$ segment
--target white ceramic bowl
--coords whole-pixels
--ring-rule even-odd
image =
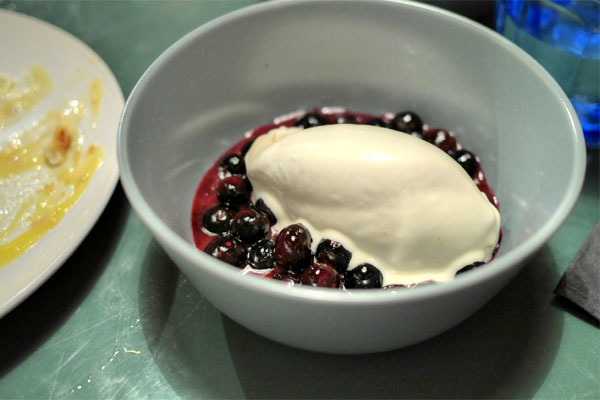
[[[316,2],[269,2],[239,10],[202,26],[175,43],[151,65],[135,87],[127,103],[120,128],[119,151],[122,182],[132,205],[169,255],[199,291],[221,311],[248,328],[271,339],[305,349],[335,353],[367,353],[399,348],[430,338],[458,324],[486,303],[518,272],[524,260],[543,245],[565,219],[576,200],[583,181],[585,153],[583,138],[574,110],[557,84],[532,58],[493,31],[454,14],[430,6],[399,1],[332,1]],[[349,291],[287,286],[282,282],[239,274],[239,270],[204,254],[193,246],[190,225],[191,204],[196,187],[207,168],[246,132],[282,114],[317,106],[343,106],[351,110],[374,113],[410,109],[419,113],[426,122],[455,131],[460,141],[481,157],[490,182],[500,200],[504,235],[500,252],[491,264],[444,284],[419,287],[409,290],[377,290]]]

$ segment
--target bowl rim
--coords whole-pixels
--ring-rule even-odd
[[[119,126],[117,149],[122,185],[133,209],[162,245],[167,247],[196,268],[201,268],[229,284],[249,290],[258,291],[278,297],[294,298],[308,302],[323,301],[352,304],[363,303],[373,304],[417,301],[424,298],[443,296],[483,283],[519,267],[527,258],[543,246],[565,221],[576,202],[584,183],[586,151],[582,129],[572,105],[561,87],[539,63],[516,45],[491,29],[460,15],[431,5],[404,0],[357,0],[352,3],[382,5],[413,8],[443,18],[499,43],[511,54],[526,64],[560,101],[570,120],[570,135],[573,139],[572,167],[574,172],[563,197],[553,214],[537,232],[506,254],[501,254],[491,262],[488,268],[482,268],[439,285],[424,285],[408,290],[403,288],[380,290],[333,290],[326,288],[308,287],[295,285],[292,291],[287,283],[248,274],[241,274],[240,269],[209,256],[170,229],[156,214],[144,198],[134,179],[127,151],[127,133],[130,127],[130,121],[144,87],[171,57],[207,32],[226,24],[270,10],[297,6],[303,3],[326,3],[318,0],[279,0],[247,6],[223,15],[192,30],[167,48],[145,71],[134,86],[126,102]],[[345,0],[329,0],[327,3],[341,3]]]

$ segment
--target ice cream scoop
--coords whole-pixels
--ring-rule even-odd
[[[389,129],[367,125],[337,124],[304,129],[280,127],[257,138],[245,157],[248,177],[252,183],[254,200],[263,199],[277,217],[276,230],[297,222],[308,228],[313,238],[313,250],[323,238],[338,241],[352,253],[350,269],[362,263],[371,263],[382,271],[385,285],[396,284],[408,285],[429,280],[444,281],[452,279],[458,270],[474,262],[490,260],[499,238],[500,214],[456,161],[436,147],[414,136]]]

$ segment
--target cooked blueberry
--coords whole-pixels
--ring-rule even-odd
[[[316,261],[327,263],[334,267],[339,273],[343,273],[347,270],[352,254],[338,242],[327,239],[320,242],[316,249],[315,256]]]
[[[485,264],[484,262],[478,261],[479,262],[475,262],[464,267],[457,271],[457,275],[471,270],[479,267],[480,266]]]
[[[223,205],[217,205],[205,211],[204,216],[203,214],[202,224],[205,229],[211,232],[216,233],[229,232],[231,225],[231,221],[234,217],[235,211]]]
[[[411,111],[404,111],[396,114],[392,120],[389,125],[390,128],[407,133],[417,136],[422,136],[423,130],[423,123],[420,117],[415,113]]]
[[[248,180],[242,176],[234,175],[222,179],[219,183],[216,190],[219,201],[223,204],[240,205],[248,202],[249,201],[252,189]]]
[[[296,284],[300,283],[301,277],[302,276],[292,271],[278,271],[273,275],[273,279],[279,280],[287,282]]]
[[[435,145],[442,150],[448,153],[448,152],[456,150],[457,143],[455,138],[447,131],[443,129],[434,129],[427,133],[426,139],[430,142]]]
[[[368,125],[381,127],[388,128],[389,126],[389,125],[386,121],[381,118],[375,118],[371,119],[364,124]]]
[[[247,248],[246,245],[233,238],[220,236],[216,236],[205,248],[204,251],[210,255],[225,262],[238,267],[242,266],[246,259],[246,252]]]
[[[458,150],[450,153],[455,160],[465,169],[469,176],[474,177],[477,170],[479,164],[474,154],[467,150]]]
[[[355,124],[358,122],[357,121],[356,117],[350,114],[340,114],[336,119],[336,123],[339,124]]]
[[[408,287],[409,286],[398,284],[391,284],[389,285],[383,286],[383,289],[407,289]]]
[[[312,240],[310,233],[302,224],[294,224],[286,227],[280,231],[275,241],[274,257],[276,266],[280,269],[286,271],[291,271],[299,273],[309,266],[312,260],[311,248],[310,248]]]
[[[277,223],[277,219],[273,213],[270,209],[265,203],[262,199],[258,199],[255,203],[255,206],[257,210],[265,214],[267,217],[271,226],[276,224]]]
[[[359,289],[382,288],[383,277],[381,272],[374,266],[367,263],[363,263],[351,270],[345,272],[344,277],[344,284],[347,289]]]
[[[321,115],[317,113],[308,113],[296,121],[295,125],[300,127],[307,128],[329,124],[329,122],[326,118]]]
[[[302,275],[302,284],[305,285],[322,287],[335,288],[339,287],[339,282],[340,280],[338,271],[333,267],[326,263],[314,263],[305,269]]]
[[[242,175],[246,173],[246,169],[245,164],[243,157],[239,154],[232,153],[224,157],[220,164],[220,167],[223,172],[233,175]]]
[[[260,212],[253,208],[247,207],[249,208],[243,208],[239,211],[237,213],[233,219],[231,225],[232,232],[242,241],[249,244],[256,242],[260,239],[265,238],[270,231],[270,227],[268,219]]]
[[[269,269],[274,267],[274,261],[273,257],[274,247],[274,241],[269,239],[261,239],[252,245],[248,251],[248,261],[253,268],[260,269]]]
[[[241,149],[241,155],[243,156],[247,155],[246,154],[249,150],[253,143],[254,143],[255,139],[253,139],[245,143]]]
[[[499,233],[499,238],[497,243],[492,253],[492,258],[496,256],[496,255],[499,250],[502,239],[503,234],[502,229],[501,229]],[[496,206],[497,208],[497,205]]]

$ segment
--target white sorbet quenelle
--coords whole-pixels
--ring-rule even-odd
[[[352,253],[349,270],[364,262],[372,264],[382,272],[384,285],[409,285],[430,280],[443,282],[452,279],[458,270],[474,262],[490,260],[499,238],[501,215],[458,163],[438,148],[418,138],[389,129],[366,125],[336,124],[305,129],[280,127],[258,137],[245,157],[247,175],[252,184],[254,200],[263,199],[278,219],[275,229],[280,230],[291,224],[300,223],[307,227],[313,238],[313,252],[321,240],[328,239],[339,242]]]

